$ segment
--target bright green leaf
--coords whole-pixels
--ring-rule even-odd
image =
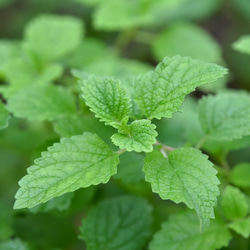
[[[30,22],[26,28],[25,31],[24,39],[28,47],[32,49],[43,62],[47,62],[58,59],[66,55],[71,52],[80,44],[82,37],[83,26],[81,20],[74,17],[67,16],[51,15],[43,15],[37,17]]]
[[[230,140],[240,138],[245,135],[250,135],[250,95],[246,93],[242,92],[235,92],[233,93],[227,93],[219,94],[215,96],[208,96],[201,99],[200,104],[200,111],[199,113],[200,121],[203,131],[210,137],[217,140]]]
[[[35,86],[21,90],[21,91],[9,98],[8,102],[7,109],[11,112],[17,117],[26,118],[32,120],[52,120],[63,115],[73,113],[75,110],[75,103],[73,95],[65,89],[59,86],[48,85],[46,86]]]
[[[0,99],[0,129],[7,127],[8,123],[9,117],[8,111],[5,108],[5,106],[1,101]]]
[[[178,250],[176,249],[185,250],[196,250],[200,249],[205,250],[210,250],[219,249],[224,246],[225,248],[228,244],[232,237],[230,233],[225,224],[217,219],[213,220],[208,228],[202,232],[200,232],[199,227],[199,222],[194,212],[190,211],[170,216],[168,221],[164,222],[160,231],[155,234],[153,240],[150,244],[149,249],[152,250]]]
[[[196,210],[196,211],[200,219],[201,230],[205,229],[209,224],[210,218],[214,218],[214,214],[213,207],[216,206],[217,200],[216,198],[219,194],[219,190],[217,186],[220,183],[216,176],[217,171],[213,168],[213,164],[209,161],[207,156],[203,154],[198,150],[191,148],[181,148],[170,152],[167,159],[164,157],[160,151],[154,151],[146,155],[143,170],[145,173],[145,177],[146,181],[150,182],[152,187],[153,192],[158,193],[162,199],[170,199],[177,203],[184,202],[189,207]]]
[[[188,57],[175,56],[174,58],[165,57],[163,61],[157,66],[155,70],[141,76],[135,80],[135,99],[145,116],[150,119],[155,118],[160,119],[164,117],[170,118],[174,112],[179,111],[180,107],[183,102],[186,95],[195,90],[196,87],[216,80],[218,78],[226,74],[227,70],[215,64],[207,63],[198,60],[194,60]]]
[[[94,26],[98,29],[107,30],[111,31],[112,30],[125,30],[129,28],[148,25],[148,24],[152,23],[153,19],[152,13],[150,12],[150,8],[153,2],[148,0],[136,0],[138,1],[130,0],[110,0],[108,1],[102,1],[96,10],[94,14]]]
[[[126,124],[128,120],[130,112],[130,106],[128,97],[126,96],[126,92],[125,88],[121,85],[120,81],[113,78],[102,78],[91,76],[88,80],[84,81],[82,89],[83,93],[83,98],[85,99],[86,103],[90,108],[90,110],[96,114],[96,117],[100,118],[100,120],[105,122],[105,124],[114,126],[116,128],[125,123]]]
[[[245,35],[241,37],[237,41],[233,43],[233,48],[238,51],[244,53],[250,54],[250,35]]]
[[[116,168],[119,162],[118,154],[112,152],[110,148],[96,135],[87,132],[82,135],[74,136],[70,138],[65,138],[61,139],[60,143],[56,143],[45,152],[42,153],[42,157],[35,160],[35,164],[27,169],[28,174],[19,181],[20,188],[14,197],[17,199],[14,206],[17,209],[26,207],[30,208],[39,204],[46,202],[54,197],[59,196],[67,192],[71,192],[82,187],[87,187],[91,185],[96,185],[100,183],[106,183],[116,172]]]
[[[151,124],[150,120],[135,120],[129,125],[122,127],[119,131],[119,133],[114,134],[111,138],[113,143],[118,146],[122,149],[126,149],[128,151],[134,151],[139,152],[143,151],[145,152],[149,152],[153,150],[153,145],[156,141],[155,137],[157,136],[157,132],[155,130],[156,126],[153,124]]]
[[[240,187],[250,187],[250,164],[248,163],[241,163],[237,165],[236,165],[230,173],[230,179],[233,184]]]
[[[238,219],[243,218],[247,215],[248,211],[248,204],[246,199],[244,195],[238,188],[231,186],[227,186],[222,195],[221,205],[223,209],[225,217],[229,220],[234,220]]]
[[[246,238],[248,238],[250,234],[250,219],[248,216],[248,218],[240,220],[235,221],[229,224],[229,228],[233,229],[236,232]]]
[[[82,220],[82,225],[80,228],[81,238],[86,241],[88,250],[100,250],[104,249],[115,250],[117,249],[122,250],[135,250],[142,249],[146,240],[150,233],[150,227],[152,220],[151,214],[152,208],[144,199],[131,196],[124,196],[101,202],[95,207],[90,210],[86,218]]]

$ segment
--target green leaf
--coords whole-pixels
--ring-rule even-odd
[[[135,250],[142,249],[146,240],[150,233],[150,227],[152,220],[152,208],[144,199],[131,196],[124,196],[101,202],[95,207],[90,210],[86,218],[82,222],[80,229],[81,234],[80,238],[86,241],[88,250],[97,250],[106,249],[113,250],[117,249],[122,250]]]
[[[132,184],[137,183],[145,179],[144,174],[142,171],[143,165],[144,154],[141,154],[133,152],[126,152],[122,154],[121,154],[119,158],[120,158],[120,162],[117,168],[117,174],[112,177],[115,179],[120,179],[123,183],[128,184]]]
[[[111,0],[107,1],[102,1],[96,10],[94,16],[94,24],[95,28],[99,29],[112,31],[113,30],[125,30],[133,27],[144,26],[152,23],[153,19],[152,13],[150,11],[153,1],[143,0],[133,1],[135,0]]]
[[[216,140],[229,140],[241,138],[242,136],[250,134],[250,95],[246,93],[242,92],[236,92],[232,93],[227,93],[219,94],[215,96],[209,96],[202,98],[199,105],[200,107],[199,115],[200,121],[202,128],[206,135]]]
[[[153,240],[150,244],[149,249],[152,250],[166,250],[164,249],[173,250],[180,249],[191,250],[198,249],[209,250],[220,249],[227,246],[232,237],[230,233],[225,224],[217,219],[213,220],[208,228],[202,232],[199,231],[199,222],[194,212],[190,211],[187,211],[182,213],[173,215],[170,216],[168,221],[164,222],[160,231],[155,234]]]
[[[230,181],[235,185],[239,187],[250,187],[250,164],[248,163],[241,163],[237,165],[236,165],[230,173]]]
[[[101,121],[104,121],[106,125],[111,125],[114,127],[119,128],[119,126],[125,123],[126,124],[128,120],[130,112],[130,106],[128,97],[126,96],[126,92],[125,88],[121,85],[120,81],[113,78],[103,78],[92,76],[88,80],[84,81],[82,89],[83,93],[83,98],[85,99],[86,103],[90,108],[90,110],[96,114],[96,117],[100,118]]]
[[[109,145],[112,149],[117,150],[117,147],[111,142],[110,138],[116,131],[117,130],[110,126],[106,126],[102,123],[100,123],[98,119],[91,115],[86,115],[86,114],[81,116],[79,115],[74,114],[72,115],[68,115],[57,118],[55,122],[54,121],[54,126],[55,132],[56,132],[62,137],[70,137],[74,135],[79,135],[83,133],[84,132],[90,132],[98,135],[103,141]]]
[[[58,64],[48,64],[44,66],[42,70],[38,70],[36,65],[32,62],[28,61],[23,58],[22,59],[18,58],[7,63],[3,69],[3,72],[7,80],[10,85],[5,85],[1,86],[0,92],[3,92],[4,96],[8,98],[22,89],[28,86],[40,85],[44,85],[58,78],[62,74],[63,70],[62,66]],[[15,74],[12,73],[15,72]]]
[[[82,38],[82,34],[83,26],[81,20],[74,17],[67,16],[51,15],[41,15],[32,20],[25,29],[24,40],[28,47],[31,48],[38,57],[38,58],[44,62],[47,62],[59,59],[73,51],[80,43]]]
[[[83,135],[74,136],[70,138],[65,138],[61,139],[60,143],[56,143],[45,152],[42,153],[42,157],[35,160],[35,164],[27,169],[28,174],[19,181],[20,188],[15,196],[16,200],[14,207],[16,209],[28,207],[29,208],[45,202],[55,197],[59,196],[67,192],[71,192],[82,187],[87,187],[91,185],[96,185],[100,183],[106,183],[116,172],[116,168],[119,162],[118,154],[112,152],[111,150],[97,135],[85,132]]]
[[[126,149],[128,151],[145,152],[149,152],[153,150],[153,144],[157,142],[156,141],[155,137],[157,136],[157,132],[155,130],[156,126],[153,124],[151,124],[150,120],[135,120],[129,125],[122,127],[118,132],[111,137],[113,143],[118,146],[122,149]]]
[[[245,36],[241,36],[237,41],[232,44],[234,45],[232,45],[234,49],[242,53],[250,54],[250,35],[243,35]]]
[[[246,238],[248,238],[250,234],[250,219],[248,216],[248,218],[236,221],[233,222],[229,224],[229,228],[233,229],[236,232]]]
[[[29,250],[30,248],[26,243],[17,238],[9,240],[1,242],[0,243],[0,249],[7,250]]]
[[[2,129],[8,126],[9,115],[7,109],[6,111],[5,106],[1,101],[0,99],[0,129]]]
[[[9,98],[8,102],[7,109],[11,112],[17,117],[26,118],[32,120],[53,120],[62,115],[69,114],[75,112],[75,103],[73,95],[65,89],[59,86],[48,85],[46,86],[35,86],[24,89],[16,94]]]
[[[74,193],[66,193],[62,195],[54,198],[45,203],[40,204],[30,209],[32,213],[37,213],[41,212],[46,213],[49,211],[51,211],[56,210],[57,212],[60,211],[60,212],[69,209],[73,196],[74,198]]]
[[[213,81],[227,73],[227,70],[215,64],[207,63],[198,60],[194,60],[188,57],[175,56],[174,58],[165,57],[161,63],[157,66],[155,70],[141,76],[135,80],[135,98],[137,103],[145,116],[150,119],[155,118],[160,119],[164,117],[170,118],[174,112],[179,111],[180,107],[184,100],[185,96],[195,90],[196,87]]]
[[[222,207],[224,212],[225,217],[229,220],[234,220],[238,219],[243,218],[247,215],[248,211],[248,204],[246,199],[244,195],[238,188],[231,186],[227,186],[222,195],[221,204]]]
[[[217,171],[213,168],[213,164],[209,161],[207,156],[203,154],[198,150],[191,148],[181,148],[170,152],[167,159],[158,151],[154,151],[146,155],[143,170],[145,173],[145,177],[146,181],[150,182],[152,187],[153,192],[158,193],[162,199],[170,199],[177,203],[183,202],[190,208],[195,209],[200,219],[201,230],[205,229],[209,224],[210,218],[214,218],[214,214],[213,207],[216,206],[217,200],[216,198],[219,194],[219,190],[217,186],[220,183],[216,176]]]
[[[218,63],[222,62],[221,50],[219,45],[212,37],[208,32],[201,28],[197,25],[187,22],[178,22],[169,26],[158,35],[154,41],[153,46],[153,51],[156,58],[160,61],[167,55],[171,57],[177,55],[185,56],[189,56],[195,59],[199,59],[207,62],[211,62]],[[185,46],[183,45],[183,41],[185,41]]]

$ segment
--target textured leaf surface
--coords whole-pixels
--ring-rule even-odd
[[[82,86],[83,96],[84,100],[85,98],[86,103],[90,108],[90,110],[96,114],[96,116],[100,118],[100,120],[105,122],[105,124],[111,125],[115,127],[119,127],[122,123],[127,123],[130,111],[130,107],[129,100],[126,95],[126,91],[124,87],[122,87],[120,81],[112,78],[99,78],[92,76],[88,80],[83,82],[83,88]]]
[[[81,234],[81,238],[85,240],[87,244],[87,249],[92,250],[97,250],[106,249],[113,250],[117,249],[122,250],[136,250],[141,249],[150,233],[150,227],[152,219],[151,215],[152,209],[150,205],[143,199],[130,196],[126,196],[120,197],[111,200],[107,200],[100,203],[90,211],[85,219],[83,219],[80,229]]]
[[[217,219],[213,220],[208,228],[202,232],[200,232],[199,227],[199,222],[195,213],[191,211],[188,211],[183,213],[170,216],[168,221],[164,222],[160,231],[156,233],[153,240],[150,244],[149,249],[152,250],[175,250],[179,249],[192,250],[197,249],[210,250],[219,249],[224,246],[227,246],[232,237],[231,237],[230,233],[225,224]]]
[[[151,119],[154,118],[160,119],[163,117],[171,117],[173,113],[179,111],[180,107],[184,100],[185,96],[195,90],[196,87],[216,80],[218,78],[223,76],[227,71],[223,68],[215,64],[207,63],[198,60],[194,60],[188,57],[175,56],[174,58],[167,57],[156,67],[155,71],[150,72],[141,76],[135,80],[135,99],[145,116]]]
[[[54,15],[43,15],[37,17],[29,23],[25,31],[25,41],[28,45],[39,57],[41,59],[46,62],[57,59],[67,54],[76,48],[79,44],[81,40],[83,27],[81,21],[75,17]]]
[[[246,93],[242,92],[237,93],[227,93],[219,94],[215,96],[208,96],[204,98],[200,101],[200,107],[199,116],[201,125],[204,132],[210,137],[217,140],[230,140],[240,138],[245,135],[250,135],[250,95]]]
[[[82,187],[87,187],[91,185],[96,185],[100,183],[106,183],[116,172],[116,167],[119,162],[118,154],[112,152],[108,146],[96,135],[87,132],[82,135],[74,136],[70,138],[65,138],[61,139],[60,143],[56,143],[45,152],[42,153],[42,157],[35,160],[35,164],[27,169],[28,174],[19,181],[20,188],[15,197],[17,199],[14,206],[17,209],[27,207],[29,208],[45,202],[57,196],[59,196],[67,192],[71,192]]]
[[[248,238],[250,234],[250,219],[249,217],[247,218],[242,220],[236,221],[233,222],[229,224],[229,228],[233,229],[233,230],[239,234],[241,234],[243,237]]]
[[[227,186],[223,193],[221,203],[224,213],[225,217],[229,220],[233,220],[243,218],[247,215],[249,207],[246,199],[244,195],[239,189],[232,186]]]
[[[244,53],[250,54],[250,35],[246,35],[241,37],[237,41],[233,43],[233,48],[238,51]]]
[[[6,110],[4,105],[1,101],[0,99],[0,129],[5,128],[8,124],[9,115],[7,110]]]
[[[26,118],[32,120],[52,120],[62,115],[66,114],[75,113],[75,103],[73,95],[65,89],[59,86],[48,85],[46,86],[35,86],[26,88],[9,98],[8,102],[7,109],[11,112],[17,117]]]
[[[217,171],[213,168],[213,164],[207,159],[208,157],[199,151],[192,148],[181,148],[170,152],[167,159],[158,151],[154,151],[148,154],[145,159],[143,170],[145,173],[145,177],[146,181],[150,182],[152,187],[153,192],[158,193],[162,199],[170,199],[177,203],[183,202],[190,208],[195,209],[200,219],[201,229],[208,227],[210,218],[214,218],[214,214],[213,207],[216,206],[217,200],[216,198],[219,194],[219,190],[217,186],[219,181],[215,175]]]
[[[239,187],[250,187],[250,164],[248,163],[241,163],[237,165],[236,165],[230,173],[230,179],[233,184]]]
[[[156,141],[155,137],[157,136],[157,132],[155,130],[156,126],[153,124],[148,120],[135,120],[129,125],[125,126],[119,130],[119,133],[114,134],[111,138],[113,143],[118,146],[122,149],[126,149],[128,151],[133,151],[140,152],[142,151],[149,152],[153,150],[153,146],[152,146]]]

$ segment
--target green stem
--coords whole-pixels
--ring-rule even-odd
[[[200,149],[205,142],[208,138],[208,136],[204,136],[197,144],[195,147],[196,149]]]
[[[161,149],[162,149],[166,152],[170,152],[176,149],[170,146],[166,145],[165,145],[161,143],[158,141],[156,141],[155,145],[161,145]]]
[[[125,149],[121,149],[115,152],[118,154],[119,154],[119,155],[124,153],[128,151]]]

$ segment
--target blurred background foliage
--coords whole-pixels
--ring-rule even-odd
[[[198,90],[194,96],[199,97],[203,94],[224,91],[228,88],[250,90],[250,56],[236,51],[232,48],[232,44],[241,36],[250,33],[250,0],[244,0],[115,0],[62,0],[58,1],[44,0],[0,0],[0,91],[3,102],[22,88],[34,83],[39,84],[49,81],[68,87],[74,94],[79,92],[71,73],[77,78],[83,78],[81,70],[103,76],[109,75],[118,77],[130,83],[132,77],[148,71],[166,56],[183,55],[222,65],[228,68],[230,72],[229,77]],[[62,136],[72,136],[71,131],[64,131],[63,122],[72,123],[74,133],[81,126],[92,132],[92,119],[86,119],[77,126],[72,116],[69,120],[59,119],[53,126],[49,121],[37,122],[14,118],[10,118],[8,128],[0,131],[0,242],[0,249],[83,249],[83,243],[77,239],[79,222],[84,215],[84,209],[100,200],[128,192],[146,197],[151,193],[149,185],[142,181],[144,177],[141,171],[142,154],[122,155],[123,162],[117,175],[106,185],[79,190],[54,202],[60,206],[60,210],[52,202],[30,210],[13,211],[14,196],[18,186],[18,180],[26,174],[26,169],[41,152]],[[69,15],[81,20],[82,34],[77,44],[66,53],[58,54],[49,59],[49,64],[41,70],[27,52],[25,44],[30,38],[29,30],[38,16],[44,14]],[[186,105],[183,109],[186,117],[193,117],[184,129],[175,125],[189,120],[177,115],[170,121],[163,120],[157,127],[161,136],[160,140],[172,146],[184,145],[186,140],[190,143],[196,143],[197,131],[191,128],[195,127],[197,103],[192,99],[187,99]],[[236,143],[219,147],[218,152],[223,148],[229,153],[228,159],[232,166],[249,161],[249,137]],[[161,222],[184,206],[162,201],[156,196],[152,196],[152,201],[155,205],[154,231],[158,230]],[[104,134],[102,139],[106,140],[113,131],[101,125],[96,129]],[[208,143],[204,147],[209,153],[217,150]],[[35,34],[38,43],[46,34],[47,33]],[[57,40],[51,46],[51,55],[56,50]],[[234,250],[237,243],[233,242],[230,247]],[[15,239],[9,245],[8,241],[11,237]],[[68,35],[70,40],[75,35],[73,33]],[[246,188],[249,193],[249,181]],[[37,51],[43,55],[43,51]]]

